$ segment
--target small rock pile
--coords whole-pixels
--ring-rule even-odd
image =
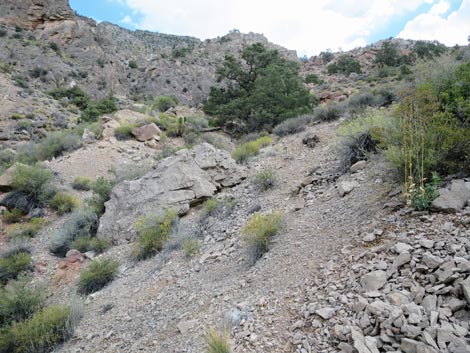
[[[319,352],[335,352],[339,350],[349,353],[403,352],[407,353],[470,352],[470,228],[470,217],[464,213],[451,218],[453,222],[445,221],[439,228],[435,228],[435,216],[421,215],[421,224],[408,224],[401,233],[390,232],[380,237],[378,245],[356,256],[354,264],[349,264],[350,271],[340,270],[336,263],[336,270],[326,269],[323,277],[307,295],[308,299],[301,309],[304,324],[314,335],[294,330],[303,326],[296,323],[293,327],[292,342],[297,348],[296,352],[313,352],[315,347]],[[369,260],[361,263],[357,259]],[[334,276],[341,277],[335,280]]]

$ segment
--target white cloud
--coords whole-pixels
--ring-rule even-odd
[[[312,55],[328,48],[347,50],[357,46],[365,45],[370,35],[385,28],[401,16],[416,12],[418,8],[424,4],[434,4],[432,17],[447,11],[446,2],[442,0],[385,0],[381,1],[367,0],[348,1],[344,0],[293,0],[286,2],[267,0],[180,0],[166,1],[144,0],[113,0],[117,1],[125,1],[134,16],[138,16],[141,20],[134,24],[137,28],[182,35],[189,35],[204,39],[225,35],[230,30],[236,28],[243,32],[254,32],[263,33],[271,41],[297,51],[301,55],[305,54]]]
[[[119,21],[122,23],[127,24],[128,24],[134,27],[138,27],[138,24],[134,22],[130,16],[128,15],[127,15]]]
[[[462,45],[467,44],[467,39],[470,32],[470,0],[463,0],[458,10],[452,12],[447,16],[443,16],[449,10],[449,4],[441,0],[438,4],[434,5],[429,12],[421,14],[408,22],[398,36],[402,38],[413,39],[418,39],[437,40],[449,46],[457,44]]]

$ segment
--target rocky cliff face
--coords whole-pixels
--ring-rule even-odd
[[[68,0],[27,0],[23,1],[11,0],[5,0],[0,3],[0,13],[3,15],[0,18],[0,23],[9,26],[18,26],[25,29],[33,30],[47,22],[60,21],[74,18],[74,13],[69,5]]]
[[[227,53],[236,55],[244,45],[260,42],[277,49],[287,57],[297,61],[296,53],[270,43],[263,35],[251,33],[245,34],[234,32],[219,38],[202,42],[197,38],[156,33],[145,31],[130,31],[106,22],[98,23],[88,18],[76,15],[69,5],[67,0],[54,1],[50,0],[29,0],[19,1],[7,0],[0,4],[0,23],[9,31],[7,35],[0,38],[0,61],[11,66],[13,76],[20,77],[34,87],[44,90],[77,84],[96,97],[102,97],[110,92],[136,99],[166,95],[175,96],[183,103],[195,106],[204,100],[215,81],[215,70]],[[43,70],[41,77],[30,77],[33,70]]]

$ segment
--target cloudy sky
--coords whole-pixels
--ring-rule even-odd
[[[311,56],[327,49],[335,50],[347,50],[390,37],[399,37],[407,39],[436,39],[450,47],[456,44],[465,45],[470,34],[470,0],[383,0],[379,1],[367,0],[297,0],[284,1],[262,0],[93,0],[70,0],[71,7],[81,14],[93,18],[98,21],[108,21],[130,29],[142,29],[164,33],[195,36],[201,39],[214,38],[223,35],[236,28],[242,32],[255,32],[262,33],[272,42],[297,51],[299,56]]]

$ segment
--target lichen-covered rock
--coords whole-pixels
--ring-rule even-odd
[[[192,205],[212,196],[220,189],[225,186],[232,186],[238,183],[245,177],[240,168],[226,151],[219,150],[207,143],[203,143],[190,150],[183,150],[174,155],[159,162],[152,171],[137,180],[125,181],[117,185],[113,190],[110,201],[106,202],[106,211],[100,221],[99,236],[104,237],[112,237],[115,242],[120,243],[130,239],[135,235],[134,226],[135,221],[139,216],[154,213],[160,213],[167,209],[173,209],[181,215],[187,212]]]

